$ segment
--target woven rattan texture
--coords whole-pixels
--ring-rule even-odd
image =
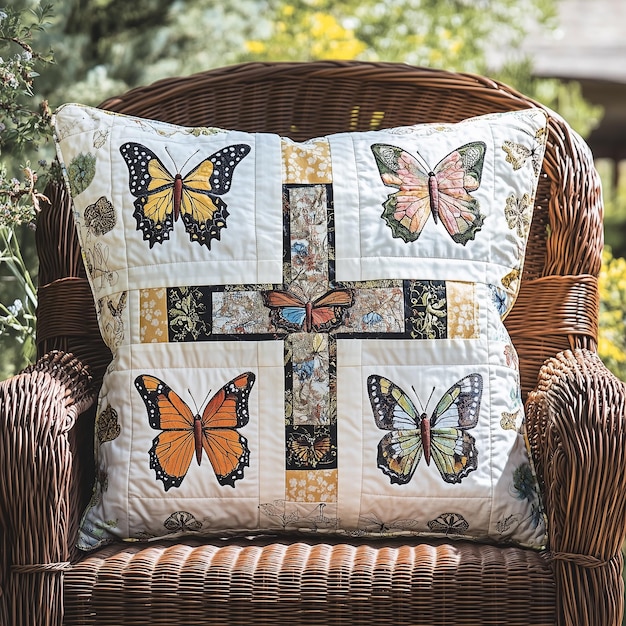
[[[468,544],[406,545],[391,543],[381,545],[311,544],[300,541],[289,543],[250,541],[247,545],[182,543],[177,545],[159,544],[147,547],[110,547],[84,559],[66,577],[66,623],[80,625],[157,624],[167,616],[169,624],[221,625],[226,624],[281,624],[315,626],[322,624],[381,624],[391,622],[398,626],[428,626],[518,624],[531,624],[553,624],[555,619],[554,582],[549,564],[536,553],[512,548],[506,549]],[[98,621],[89,619],[92,612],[98,615]]]
[[[597,284],[602,245],[602,208],[599,182],[588,147],[551,111],[547,150],[540,180],[520,296],[506,322],[520,356],[524,397],[529,393],[528,434],[547,509],[551,559],[525,550],[464,543],[387,542],[337,543],[281,539],[279,543],[246,540],[198,543],[112,546],[87,556],[73,549],[76,528],[92,484],[92,410],[76,421],[77,413],[92,402],[110,355],[99,336],[66,191],[55,183],[48,188],[49,203],[40,214],[37,236],[40,257],[39,362],[34,369],[0,385],[0,614],[1,626],[80,624],[382,624],[619,626],[623,602],[620,549],[626,526],[626,388],[605,370],[595,354],[598,303]],[[336,131],[359,130],[435,121],[456,121],[470,116],[540,105],[504,86],[484,78],[399,65],[349,62],[248,64],[160,82],[105,102],[107,109],[191,126],[206,125],[281,133],[299,140]],[[54,349],[72,352],[78,359],[45,354]]]

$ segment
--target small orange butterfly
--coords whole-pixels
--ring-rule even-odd
[[[328,291],[313,301],[307,301],[295,293],[285,290],[266,291],[262,293],[264,304],[271,309],[270,317],[275,327],[291,331],[317,332],[327,332],[342,325],[345,311],[353,305],[354,297],[352,290],[343,288],[336,288]]]
[[[193,413],[186,403],[164,382],[155,376],[141,375],[136,378],[135,385],[147,408],[149,423],[152,428],[163,431],[154,439],[149,453],[151,469],[155,470],[157,479],[163,481],[165,492],[172,487],[179,487],[187,473],[194,455],[199,466],[205,450],[220,485],[235,486],[235,481],[243,478],[243,468],[249,465],[250,453],[246,439],[236,429],[246,425],[249,421],[248,398],[256,376],[251,372],[246,372],[229,381],[211,398],[201,415]]]
[[[336,447],[333,443],[328,432],[313,433],[296,431],[292,433],[287,442],[288,460],[297,467],[302,468],[315,468],[335,463],[336,457]]]

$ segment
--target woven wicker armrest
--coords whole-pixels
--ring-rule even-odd
[[[623,587],[621,578],[622,550],[626,526],[626,386],[607,370],[595,353],[580,349],[561,353],[547,361],[540,373],[537,390],[529,396],[528,418],[531,443],[544,496],[550,539],[550,553],[554,563],[558,596],[562,601],[564,624],[607,624],[620,623],[623,604]]]
[[[77,521],[71,519],[70,504],[75,497],[72,492],[76,484],[69,442],[71,430],[79,414],[94,401],[90,375],[78,360],[70,355],[58,352],[43,357],[34,365],[0,385],[0,624],[39,624],[36,618],[62,599],[60,575],[69,564],[70,546]]]

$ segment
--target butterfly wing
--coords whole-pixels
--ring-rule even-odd
[[[135,386],[147,408],[149,424],[152,428],[163,431],[153,440],[153,444],[149,452],[150,467],[155,470],[157,479],[163,481],[165,491],[180,486],[188,470],[195,452],[194,427],[194,415],[184,401],[165,383],[156,377],[148,375],[139,375],[135,381]]]
[[[434,175],[436,183],[431,191],[433,195],[433,203],[436,207],[436,214],[454,241],[463,245],[475,238],[476,233],[481,229],[484,222],[484,216],[480,213],[478,200],[469,194],[480,186],[486,146],[483,142],[472,142],[458,148],[445,157],[434,169]]]
[[[459,482],[477,468],[478,456],[475,439],[466,430],[477,426],[483,387],[483,380],[481,374],[473,373],[464,377],[447,390],[438,403],[431,418],[431,455],[444,481],[453,484]]]
[[[230,189],[234,170],[236,166],[250,151],[250,146],[243,144],[235,144],[219,150],[203,161],[186,175],[182,181],[181,214],[184,223],[191,240],[210,248],[211,239],[220,239],[220,230],[226,227],[226,219],[229,214],[226,205],[219,196],[224,194]]]
[[[447,535],[463,535],[469,528],[469,524],[465,518],[459,513],[443,513],[435,519],[428,522],[427,525],[432,532],[444,533]]]
[[[397,187],[399,191],[390,195],[384,205],[383,218],[391,229],[394,237],[399,238],[406,242],[415,241],[420,235],[431,212],[431,206],[429,188],[429,174],[412,155],[398,147],[386,144],[375,144],[371,146],[382,180],[388,186]]]
[[[236,429],[246,425],[249,420],[248,398],[252,387],[255,381],[255,375],[251,372],[246,372],[236,377],[221,388],[211,399],[203,412],[201,420],[202,428],[202,445],[209,459],[220,485],[229,485],[233,487],[236,480],[243,478],[243,468],[249,465],[249,459],[250,453],[247,441]]]
[[[420,426],[422,418],[405,392],[398,386],[387,378],[377,375],[369,375],[367,382],[368,393],[376,424],[381,429],[390,431],[379,441],[377,462],[380,469],[390,477],[390,483],[405,484],[410,481],[423,454],[423,446]]]
[[[352,290],[340,288],[329,291],[313,302],[311,313],[311,329],[315,332],[327,332],[342,325],[344,315],[348,308],[353,305],[354,296]]]
[[[134,142],[128,142],[120,146],[120,152],[127,166],[129,173],[129,188],[131,193],[136,199],[134,203],[135,210],[133,214],[137,222],[137,229],[142,231],[144,240],[148,241],[151,249],[155,243],[160,243],[169,238],[173,225],[174,178],[156,155],[149,148]]]

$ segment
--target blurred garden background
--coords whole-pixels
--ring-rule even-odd
[[[236,3],[211,0],[59,0],[51,4],[27,0],[10,0],[0,11],[0,380],[8,377],[33,359],[37,264],[34,246],[34,225],[38,202],[53,162],[49,112],[67,101],[96,105],[108,97],[164,77],[187,74],[243,61],[341,59],[393,61],[487,75],[509,84],[556,110],[590,143],[602,176],[606,211],[606,249],[601,281],[601,330],[599,351],[608,368],[626,380],[626,42],[626,4],[621,0],[355,0],[240,0]]]

